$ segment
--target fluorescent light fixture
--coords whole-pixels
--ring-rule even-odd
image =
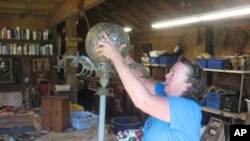
[[[185,17],[183,17],[175,19],[164,21],[158,22],[151,25],[153,29],[154,28],[161,28],[175,26],[187,24],[195,23],[203,21],[206,21],[219,19],[231,17],[237,16],[250,14],[250,5],[245,6],[238,7],[222,10],[220,10],[212,12],[201,14]]]
[[[199,18],[197,17],[189,16],[191,17],[184,17],[171,20],[167,21],[159,22],[152,25],[153,28],[158,28],[169,27],[178,25],[182,25],[187,24],[199,22]]]
[[[124,31],[127,32],[129,32],[133,29],[130,27],[124,27]]]

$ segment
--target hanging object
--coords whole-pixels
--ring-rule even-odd
[[[178,44],[174,47],[173,54],[175,56],[180,56],[182,52],[183,48],[180,44]]]

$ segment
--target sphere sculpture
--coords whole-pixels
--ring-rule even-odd
[[[106,40],[103,35],[103,31],[107,34],[110,40],[119,48],[122,44],[126,44],[127,45],[121,52],[123,57],[124,57],[128,54],[130,41],[128,36],[121,26],[113,24],[107,23],[99,23],[95,25],[88,31],[85,42],[85,45],[86,51],[89,57],[93,62],[99,66],[101,67],[97,70],[101,70],[102,74],[100,78],[100,83],[102,86],[97,92],[96,94],[100,95],[100,99],[99,128],[98,139],[99,141],[103,141],[104,139],[104,133],[103,129],[104,129],[105,110],[106,98],[109,94],[109,92],[106,87],[109,82],[109,75],[111,63],[111,61],[105,57],[101,56],[95,52],[95,48],[97,47],[98,41],[102,40],[104,41]]]
[[[85,45],[86,51],[91,60],[97,64],[102,63],[110,64],[109,63],[111,62],[105,57],[99,56],[95,51],[96,46],[97,48],[98,41],[103,40],[105,41],[105,39],[103,35],[103,31],[106,32],[106,33],[111,41],[118,47],[120,47],[120,45],[124,44],[128,45],[122,50],[122,54],[124,57],[128,54],[129,50],[130,40],[128,34],[122,29],[124,28],[120,26],[115,24],[107,23],[99,23],[95,25],[88,31],[85,42]]]

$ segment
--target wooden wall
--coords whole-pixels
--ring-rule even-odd
[[[21,28],[29,28],[31,30],[41,30],[50,29],[46,27],[46,21],[45,23],[46,17],[39,16],[23,16],[23,17],[19,15],[10,15],[6,14],[4,15],[0,14],[0,22],[1,28],[4,24],[11,28],[14,28],[18,26]]]
[[[195,58],[202,53],[205,53],[206,39],[206,26],[199,26],[198,28],[194,27],[189,27],[182,29],[168,29],[156,30],[150,33],[144,34],[131,35],[131,40],[132,44],[144,44],[148,43],[152,44],[153,50],[158,50],[165,49],[168,53],[172,53],[173,49],[177,44],[181,44],[184,48],[183,54],[191,58]],[[219,29],[225,29],[227,33],[223,47],[217,44],[213,45],[212,44],[213,56],[232,55],[239,52],[240,49],[243,48],[243,53],[250,54],[250,37],[249,39],[250,31],[250,23],[233,23],[229,24],[219,24],[211,25],[212,33],[215,37],[219,36],[218,31],[222,31]],[[236,35],[242,35],[241,33],[237,34],[239,31],[247,34],[247,42],[242,46],[242,44],[238,43]]]
[[[177,44],[181,44],[184,48],[183,54],[193,58],[195,57],[195,52],[199,53],[204,52],[205,48],[205,40],[204,29],[200,29],[192,28],[194,29],[184,30],[173,30],[167,31],[169,30],[164,30],[156,31],[151,33],[138,35],[132,35],[131,40],[132,44],[144,44],[148,43],[152,45],[152,49],[155,50],[166,50],[167,53],[172,53],[174,48]]]

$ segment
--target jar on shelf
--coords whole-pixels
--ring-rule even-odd
[[[2,32],[1,31],[2,35],[2,39],[7,39],[7,26],[5,25],[3,25],[1,30]]]
[[[239,61],[239,60],[238,56],[234,56],[236,57],[231,58],[231,62],[233,67],[233,70],[239,70],[239,64],[240,66]]]

